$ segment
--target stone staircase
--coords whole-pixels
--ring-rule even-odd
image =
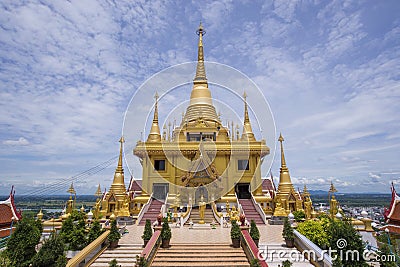
[[[135,266],[136,260],[136,255],[140,255],[142,249],[142,244],[120,244],[117,248],[113,249],[107,249],[89,266],[94,267],[108,267],[111,260],[116,259],[118,263],[118,266],[125,267],[131,267]]]
[[[288,248],[282,244],[259,244],[259,251],[263,251],[263,255],[267,258],[265,260],[269,267],[275,267],[282,266],[282,262],[286,260],[292,261],[293,267],[314,267],[307,259],[304,259],[303,255],[295,248]]]
[[[190,215],[189,219],[186,221],[185,225],[189,225],[189,222],[192,220],[193,223],[196,224],[200,221],[200,217],[199,210],[198,208],[193,208]],[[204,214],[204,219],[205,223],[209,224],[211,224],[214,220],[217,225],[219,222],[215,220],[212,209],[210,208],[206,208]]]
[[[160,213],[161,208],[164,203],[158,200],[154,199],[152,199],[149,207],[147,211],[143,216],[139,223],[139,225],[145,225],[146,219],[150,219],[152,223],[157,220],[157,217]]]
[[[215,266],[222,267],[249,267],[250,265],[242,248],[232,248],[229,243],[211,244],[194,244],[188,243],[186,244],[172,244],[170,248],[166,249],[160,248],[157,253],[155,258],[151,266],[158,267],[168,267],[172,266],[177,267],[195,267],[199,266],[206,267],[211,267]]]
[[[265,224],[262,218],[258,212],[257,211],[251,199],[239,199],[239,202],[241,205],[245,214],[246,218],[250,224],[251,220],[254,220],[257,225]]]

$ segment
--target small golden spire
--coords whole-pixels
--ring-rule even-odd
[[[100,197],[102,194],[100,184],[99,182],[98,187],[95,193],[95,196]]]
[[[334,185],[332,181],[331,182],[330,188],[328,192],[328,193],[334,195],[334,193],[338,192]]]
[[[67,191],[68,193],[76,195],[76,192],[73,185],[73,182],[72,182],[68,190]]]
[[[244,92],[243,97],[245,106],[244,109],[244,122],[243,127],[242,140],[256,141],[255,140],[254,133],[253,133],[249,117],[248,112],[247,96],[246,92]]]
[[[154,96],[155,100],[154,115],[152,124],[151,128],[147,141],[150,142],[157,142],[161,141],[161,137],[160,130],[158,122],[158,99],[159,97],[157,91]]]

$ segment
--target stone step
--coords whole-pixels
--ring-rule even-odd
[[[244,263],[239,262],[235,263],[227,262],[210,262],[206,263],[198,262],[190,262],[189,264],[186,262],[166,262],[168,263],[162,262],[153,262],[151,266],[154,267],[221,267],[248,267],[250,266],[248,262],[242,262]]]

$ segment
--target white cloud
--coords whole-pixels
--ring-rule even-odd
[[[17,140],[7,140],[3,141],[4,146],[5,145],[20,146],[30,145],[28,144],[30,144],[28,140],[23,137],[21,137]]]

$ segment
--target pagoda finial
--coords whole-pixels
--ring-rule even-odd
[[[67,191],[68,193],[73,194],[75,195],[76,193],[75,188],[74,190],[73,182],[72,182],[68,190]]]
[[[120,143],[120,150],[119,154],[118,165],[116,171],[116,172],[123,173],[122,158],[123,160],[123,144],[125,141],[123,136],[122,136],[119,141]]]
[[[196,75],[194,79],[195,83],[197,81],[207,82],[204,64],[204,58],[203,45],[203,41],[202,39],[204,34],[206,33],[203,27],[201,21],[197,30],[196,33],[199,37],[198,46],[198,53],[197,62]]]
[[[248,112],[247,95],[245,91],[244,91],[243,95],[244,103],[244,120],[243,127],[242,140],[256,141],[255,140],[254,133],[253,133],[250,121]]]
[[[330,188],[328,192],[332,194],[335,194],[333,193],[338,192],[334,185],[332,181],[331,182]]]
[[[279,143],[280,141],[281,153],[281,167],[283,170],[283,168],[287,169],[284,153],[283,145],[284,137],[283,139],[281,132],[280,135],[278,139]]]
[[[100,184],[99,182],[98,187],[95,193],[95,196],[100,197],[102,194]]]
[[[160,130],[158,122],[158,102],[159,96],[157,92],[156,92],[154,97],[155,99],[155,103],[153,120],[151,128],[147,141],[150,142],[157,142],[161,141],[161,137]]]
[[[119,141],[120,143],[120,147],[118,163],[116,170],[115,170],[113,182],[110,189],[110,192],[121,194],[126,192],[126,190],[124,180],[124,172],[122,164],[123,158],[123,144],[125,141],[123,136],[122,136]]]

